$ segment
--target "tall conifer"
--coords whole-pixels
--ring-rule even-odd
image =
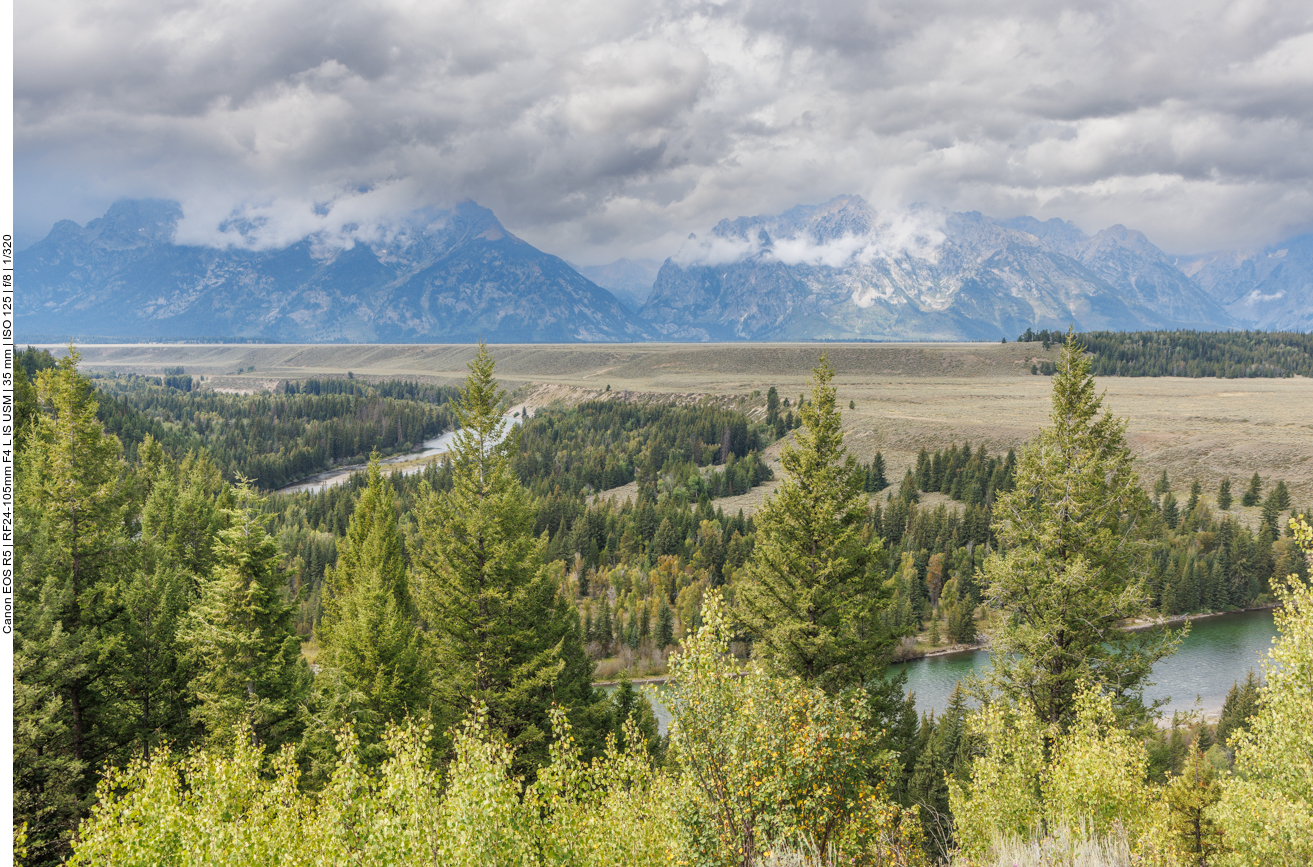
[[[991,635],[994,661],[988,679],[1010,701],[1029,699],[1042,721],[1067,725],[1074,717],[1076,696],[1086,681],[1108,690],[1120,712],[1136,717],[1143,713],[1142,689],[1154,661],[1174,649],[1171,633],[1130,633],[1119,628],[1123,620],[1145,612],[1148,601],[1142,582],[1141,519],[1148,505],[1125,440],[1125,422],[1102,410],[1087,356],[1077,340],[1067,339],[1053,383],[1051,422],[1023,449],[1016,471],[1015,489],[999,496],[994,511],[1000,551],[986,561],[984,571],[987,603],[1003,616]]]
[[[602,706],[591,685],[592,666],[584,653],[577,612],[563,597],[542,561],[547,539],[533,537],[534,505],[513,471],[511,460],[518,438],[514,430],[508,438],[499,410],[504,394],[494,378],[494,361],[481,345],[454,410],[460,427],[454,443],[452,488],[444,493],[422,488],[417,512],[420,542],[413,569],[416,601],[427,632],[427,654],[434,673],[433,695],[446,722],[455,723],[480,703],[487,706],[490,723],[508,734],[521,770],[528,771],[545,760],[550,725],[547,712],[554,702],[564,706],[577,721]]]
[[[360,698],[354,713],[362,741],[368,745],[379,743],[386,723],[402,721],[408,714],[417,714],[426,709],[427,684],[420,656],[420,639],[410,592],[392,486],[382,475],[376,454],[368,466],[368,484],[357,502],[344,538],[339,540],[337,565],[326,571],[322,619],[316,631],[322,665],[333,668],[345,690]]]
[[[114,747],[108,729],[102,725],[106,698],[105,625],[113,617],[112,585],[127,563],[130,541],[125,525],[130,498],[119,439],[106,433],[97,417],[98,404],[90,383],[77,373],[78,353],[71,348],[55,367],[38,372],[33,406],[19,457],[16,496],[15,573],[17,598],[14,649],[14,706],[15,822],[27,821],[34,861],[53,861],[66,852],[69,836],[91,793],[94,775]]]
[[[844,449],[840,415],[835,406],[834,369],[823,354],[811,380],[811,399],[801,407],[802,428],[780,456],[787,477],[756,515],[757,541],[747,568],[748,579],[738,593],[743,618],[757,637],[756,647],[770,668],[781,673],[800,676],[831,690],[860,685],[879,675],[887,661],[893,638],[881,625],[880,611],[887,602],[874,568],[882,552],[881,542],[863,533],[868,511],[863,468]]]
[[[191,684],[198,704],[194,716],[204,726],[207,739],[216,743],[231,743],[241,724],[249,724],[251,735],[260,745],[271,749],[298,736],[301,724],[300,711],[310,680],[295,631],[293,609],[285,599],[276,543],[266,532],[254,507],[255,494],[245,485],[239,491],[237,506],[228,510],[226,528],[220,533],[215,568],[201,583],[199,599],[191,611],[183,632],[190,660],[198,672]]]

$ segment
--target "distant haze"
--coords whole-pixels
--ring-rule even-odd
[[[650,0],[359,2],[332,0],[202,4],[152,1],[112,4],[51,0],[17,4],[14,21],[16,208],[20,250],[44,236],[59,218],[88,223],[121,198],[164,198],[183,205],[178,241],[203,245],[282,249],[312,235],[342,248],[386,239],[389,223],[420,209],[447,210],[468,197],[493,210],[511,233],[586,268],[625,259],[662,261],[727,216],[769,214],[855,192],[884,213],[911,207],[1068,220],[1088,234],[1121,223],[1175,255],[1264,247],[1313,227],[1313,22],[1307,0],[1037,3],[966,0],[800,3],[777,0]],[[843,252],[798,250],[803,259]]]

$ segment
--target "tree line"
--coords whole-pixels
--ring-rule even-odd
[[[942,858],[993,863],[1009,845],[1041,846],[1061,832],[1083,845],[1121,846],[1154,863],[1303,863],[1312,826],[1307,775],[1280,759],[1307,748],[1309,645],[1313,608],[1304,583],[1268,577],[1283,635],[1265,682],[1238,685],[1217,729],[1182,719],[1160,734],[1141,693],[1153,662],[1174,650],[1177,631],[1124,632],[1120,624],[1160,606],[1152,576],[1170,512],[1166,493],[1142,487],[1125,441],[1125,422],[1101,410],[1087,357],[1072,343],[1059,360],[1050,425],[1016,455],[998,458],[964,445],[926,456],[896,489],[871,502],[873,468],[847,455],[829,364],[823,356],[781,455],[782,483],[750,520],[715,508],[710,492],[641,484],[625,504],[558,486],[535,496],[516,466],[521,436],[502,437],[504,397],[482,350],[452,410],[459,431],[452,459],[419,475],[385,477],[377,463],[334,493],[260,499],[248,488],[231,486],[203,451],[176,458],[149,436],[130,458],[97,417],[98,401],[72,356],[37,374],[20,450],[16,750],[24,757],[17,840],[32,863],[311,863],[325,859],[409,863],[619,864],[674,860],[748,867],[781,858],[814,863],[919,864]],[[955,697],[943,718],[919,718],[901,680],[883,674],[896,649],[931,617],[951,630],[974,628],[976,607],[989,612],[994,668]],[[671,735],[659,738],[649,705],[625,684],[609,699],[591,687],[596,655],[647,644],[669,649]],[[323,569],[309,665],[297,632],[296,559],[317,556]],[[1177,528],[1202,550],[1203,533],[1202,513],[1199,501],[1176,513]],[[619,432],[584,413],[571,422],[589,442],[620,442]],[[1296,555],[1313,545],[1307,525],[1293,522],[1287,548]],[[946,491],[962,508],[922,507],[926,490]]]
[[[1102,376],[1163,376],[1236,378],[1287,378],[1293,376],[1313,376],[1313,334],[1295,332],[1230,331],[1214,332],[1179,330],[1136,332],[1091,331],[1078,334],[1081,345],[1093,356],[1092,373]],[[1027,329],[1016,342],[1041,342],[1045,348],[1066,343],[1068,334],[1061,331]],[[1031,369],[1033,373],[1051,375],[1057,370],[1054,361],[1041,361]]]

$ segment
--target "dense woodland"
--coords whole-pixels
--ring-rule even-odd
[[[1309,754],[1313,687],[1313,600],[1307,588],[1309,538],[1283,482],[1253,476],[1208,492],[1187,480],[1139,479],[1123,437],[1126,422],[1099,413],[1088,356],[1066,346],[1054,380],[1054,422],[1022,451],[996,455],[966,443],[920,456],[892,485],[882,454],[864,465],[847,456],[828,363],[822,358],[808,396],[781,400],[776,389],[726,406],[596,402],[538,411],[502,439],[506,399],[483,352],[462,389],[336,379],[287,384],[279,394],[218,395],[176,370],[162,378],[81,376],[76,360],[20,353],[14,834],[26,864],[76,863],[835,864],[1018,863],[1017,847],[1120,852],[1160,865],[1306,863],[1313,834],[1313,779],[1282,756]],[[1174,649],[1175,631],[1123,632],[1126,618],[1235,608],[1282,601],[1280,668],[1236,686],[1216,726],[1189,717],[1159,722],[1139,694],[1151,663]],[[990,675],[960,691],[943,716],[923,716],[884,666],[898,656],[974,639],[987,628],[998,652]],[[409,446],[453,426],[460,429],[453,455],[416,475],[386,475],[377,464],[320,494],[260,495],[290,478],[310,453],[313,469]],[[650,705],[625,679],[609,695],[591,685],[598,677],[667,672],[674,730],[661,737]],[[717,503],[774,477],[761,453],[782,436],[780,487],[750,518]],[[1254,530],[1232,513],[1232,500],[1262,512]],[[1055,460],[1075,448],[1092,461]]]
[[[1095,331],[1078,334],[1081,344],[1092,357],[1092,372],[1099,376],[1162,376],[1235,378],[1313,376],[1313,334],[1294,332],[1267,332],[1255,331],[1209,332],[1181,330],[1177,331],[1130,332]],[[1042,343],[1046,349],[1053,345],[1062,345],[1068,338],[1066,332],[1028,329],[1017,341]],[[1033,373],[1051,375],[1057,369],[1053,361],[1043,361],[1034,366]]]

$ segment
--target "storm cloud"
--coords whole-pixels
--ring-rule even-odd
[[[581,263],[673,254],[688,237],[724,217],[769,212],[852,192],[887,210],[922,202],[937,208],[1071,219],[1088,232],[1123,222],[1174,253],[1264,243],[1313,225],[1313,6],[1306,2],[1050,2],[954,0],[804,4],[779,0],[590,0],[537,2],[229,0],[25,1],[15,12],[15,206],[21,245],[39,239],[57,218],[95,218],[116,198],[150,196],[179,199],[186,214],[179,241],[278,246],[311,234],[341,244],[384,237],[406,212],[474,198],[527,241]]]

